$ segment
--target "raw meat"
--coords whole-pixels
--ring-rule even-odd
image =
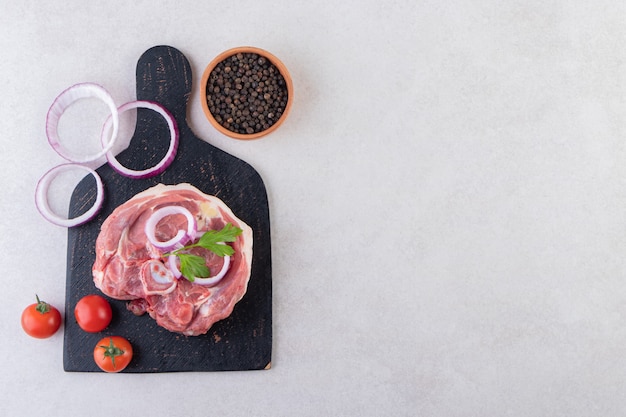
[[[230,316],[235,305],[246,293],[251,271],[253,237],[251,228],[235,216],[231,210],[217,197],[206,195],[190,184],[166,185],[160,184],[134,196],[117,208],[104,222],[96,242],[96,259],[92,268],[94,283],[104,294],[116,299],[129,300],[128,308],[136,314],[146,311],[161,326],[171,331],[191,336],[203,334],[216,322]],[[148,241],[144,231],[146,221],[155,210],[170,205],[184,206],[195,216],[199,231],[219,230],[228,222],[244,230],[232,245],[235,251],[227,274],[216,285],[209,287],[192,283],[185,278],[175,279],[165,264],[161,252]],[[161,220],[157,226],[156,236],[161,242],[171,239],[179,229],[186,230],[186,218],[182,215],[176,214]],[[210,271],[220,271],[224,259],[205,250],[201,255],[206,257]],[[158,274],[159,279],[155,280],[152,274]]]

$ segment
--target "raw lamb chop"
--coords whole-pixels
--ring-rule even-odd
[[[253,237],[251,228],[235,216],[228,206],[216,197],[205,194],[189,184],[169,185],[160,184],[134,196],[117,208],[104,222],[96,242],[96,259],[92,268],[94,283],[103,293],[115,299],[129,300],[129,309],[136,314],[147,312],[161,326],[171,331],[191,336],[203,334],[216,322],[230,316],[235,304],[245,295],[251,271]],[[145,224],[155,210],[168,206],[183,206],[196,218],[198,231],[219,230],[229,222],[243,231],[232,244],[234,251],[227,274],[214,286],[206,286],[191,282],[183,277],[179,279],[174,278],[161,251],[151,244],[145,232]],[[160,241],[165,241],[175,236],[178,230],[187,228],[187,219],[181,213],[166,217],[157,224],[156,234]],[[210,271],[219,271],[225,259],[199,247],[197,254],[206,258]]]

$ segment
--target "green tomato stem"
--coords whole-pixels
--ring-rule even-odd
[[[40,314],[44,314],[49,312],[50,311],[50,307],[48,303],[45,302],[40,300],[37,294],[36,295],[37,304],[36,309]]]
[[[113,339],[111,337],[110,340],[110,344],[107,346],[104,345],[98,346],[104,350],[104,357],[110,357],[114,369],[116,369],[115,358],[124,354],[124,351],[118,347],[114,345]]]

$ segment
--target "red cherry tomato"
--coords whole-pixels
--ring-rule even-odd
[[[110,336],[102,339],[95,345],[93,354],[95,363],[97,364],[99,368],[106,372],[119,372],[126,368],[132,359],[133,355],[133,351],[132,346],[128,340],[119,336]]]
[[[21,324],[24,331],[29,335],[36,338],[47,338],[53,335],[59,328],[61,324],[61,316],[59,311],[51,305],[41,300],[36,296],[37,302],[28,306],[23,312],[21,318]]]
[[[112,317],[112,310],[108,301],[101,296],[93,294],[81,298],[76,305],[74,312],[77,323],[85,332],[96,333],[102,331],[110,324]]]

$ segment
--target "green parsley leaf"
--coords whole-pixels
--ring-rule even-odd
[[[242,229],[236,227],[229,222],[220,230],[210,230],[204,233],[197,242],[163,255],[167,256],[173,255],[178,256],[181,264],[180,270],[183,276],[192,282],[197,278],[202,278],[209,277],[210,273],[209,269],[206,265],[206,260],[202,257],[188,253],[190,249],[200,247],[210,251],[221,257],[228,255],[233,256],[234,250],[231,246],[226,244],[226,242],[234,242],[238,236],[242,233]]]
[[[230,223],[228,223],[220,230],[210,230],[204,233],[200,239],[198,243],[200,246],[205,247],[205,245],[214,243],[223,242],[234,242],[238,236],[242,233],[241,229],[234,226]]]
[[[209,268],[206,266],[206,262],[204,258],[200,256],[184,253],[180,253],[176,255],[178,256],[181,264],[181,268],[180,268],[182,275],[186,277],[189,281],[193,282],[197,278],[202,278],[209,277],[210,273]]]

